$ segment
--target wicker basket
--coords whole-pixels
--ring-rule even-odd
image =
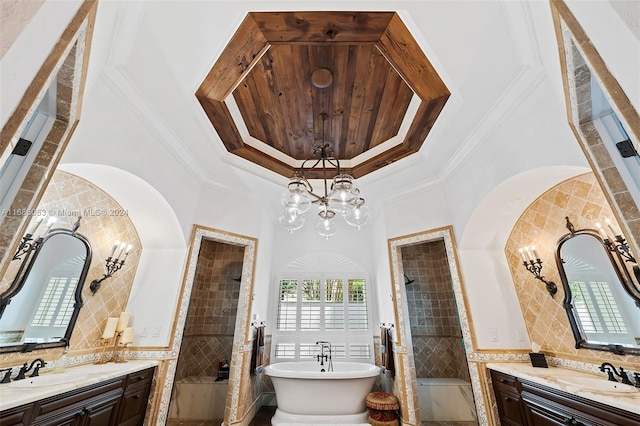
[[[399,408],[399,403],[397,398],[393,394],[382,392],[371,392],[366,398],[366,406],[368,407],[369,415],[369,424],[376,426],[394,426],[398,425],[396,412]]]

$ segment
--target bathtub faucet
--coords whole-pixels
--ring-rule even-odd
[[[321,372],[325,372],[324,364],[327,360],[328,371],[333,371],[332,358],[332,354],[331,343],[327,341],[317,341],[315,345],[320,345],[321,353],[317,355],[317,359],[320,363],[321,368]],[[325,347],[329,351],[325,355]]]

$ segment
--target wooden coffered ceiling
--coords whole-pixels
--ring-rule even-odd
[[[313,158],[313,146],[321,142],[323,130],[321,114],[328,115],[324,126],[324,139],[334,148],[334,156],[342,162],[345,169],[357,178],[418,151],[446,102],[450,93],[398,15],[393,12],[260,12],[247,15],[196,92],[197,97],[227,150],[234,154],[288,177],[292,175],[302,160]],[[331,84],[318,84],[320,79]],[[320,177],[305,173],[309,178]],[[418,107],[410,108],[411,102]]]

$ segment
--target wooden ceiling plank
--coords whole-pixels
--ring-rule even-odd
[[[314,146],[327,141],[335,151],[337,135],[333,131],[333,118],[331,112],[333,101],[334,82],[330,86],[323,88],[319,88],[312,85],[312,113],[314,124]],[[329,69],[332,73],[335,68],[334,57],[335,51],[334,46],[316,46],[309,46],[309,53],[308,57],[311,71],[322,68]],[[321,114],[328,115],[323,128],[323,123],[321,119]],[[324,142],[321,138],[324,129]]]
[[[249,75],[245,79],[252,97],[252,102],[254,107],[251,111],[256,125],[262,128],[261,137],[257,136],[258,132],[253,136],[266,144],[280,150],[286,149],[287,143],[283,141],[278,132],[274,133],[273,129],[279,129],[276,125],[276,120],[273,113],[277,108],[273,103],[273,96],[269,88],[269,81],[273,79],[273,71],[271,67],[271,52],[267,52],[260,62]]]
[[[313,140],[314,136],[313,127],[314,119],[313,112],[313,98],[312,93],[313,89],[310,78],[311,74],[313,70],[309,62],[309,46],[294,46],[298,52],[294,57],[293,68],[300,71],[296,74],[300,77],[296,79],[296,86],[295,90],[298,95],[298,110],[296,119],[301,133],[297,139],[290,142],[295,145],[296,153],[295,158],[302,159],[312,158],[313,152]]]
[[[375,125],[370,140],[370,147],[373,147],[387,140],[396,134],[389,127],[387,115],[392,114],[394,123],[397,119],[398,114],[394,107],[397,102],[397,94],[401,87],[400,84],[404,84],[402,80],[387,62],[386,75],[383,92],[380,101],[381,106],[377,117],[375,117]],[[385,112],[380,114],[380,111]]]
[[[398,15],[394,15],[377,45],[381,52],[417,95],[423,100],[437,99],[451,94],[427,58]]]
[[[359,127],[358,139],[362,141],[362,152],[371,148],[371,138],[382,106],[381,101],[384,90],[384,84],[389,66],[385,58],[381,55],[374,45],[370,51],[370,71],[369,73],[363,108],[363,115],[365,119]],[[387,121],[382,118],[381,121]]]
[[[349,56],[349,45],[334,46],[333,65],[333,82],[332,89],[331,110],[329,114],[331,119],[330,133],[333,141],[333,145],[336,155],[344,150],[344,142],[346,139],[342,134],[345,123],[349,119],[345,113],[346,109],[345,104],[348,75],[347,65]]]
[[[384,119],[382,120],[381,137],[374,138],[375,143],[372,143],[372,147],[389,139],[397,135],[406,114],[413,95],[413,93],[400,76],[390,67],[391,71],[388,76],[388,82],[385,86],[386,98],[390,103],[386,105]]]
[[[258,111],[260,107],[256,102],[253,96],[253,88],[255,84],[253,73],[250,73],[243,81],[233,92],[233,96],[249,134],[253,137],[260,140],[265,140],[266,136],[265,132],[267,131],[262,124],[261,120],[259,119],[260,115]],[[257,64],[255,68],[260,68],[261,64]]]
[[[238,130],[225,103],[219,101],[215,101],[205,97],[198,97],[198,99],[208,117],[226,148],[230,151],[241,148],[245,145]]]
[[[195,96],[204,96],[217,101],[224,101],[251,70],[269,48],[269,44],[249,13],[245,18],[198,89]]]
[[[369,72],[369,64],[370,56],[362,46],[355,46],[355,54],[353,58],[350,57],[349,68],[355,68],[356,74],[351,93],[351,107],[349,111],[349,125],[347,131],[347,142],[345,147],[345,151],[340,158],[345,158],[350,159],[362,151],[363,145],[363,141],[358,139],[358,129],[363,117],[367,115],[363,112],[364,99],[367,86],[366,81],[368,80],[367,75]]]
[[[357,71],[354,66],[349,66],[355,59],[357,55],[357,50],[355,45],[351,45],[348,49],[346,72],[346,77],[344,82],[345,94],[346,100],[344,104],[344,108],[342,118],[342,127],[339,134],[339,143],[336,149],[336,155],[340,158],[346,158],[347,145],[349,142],[348,132],[350,123],[353,98],[352,94]]]
[[[287,69],[283,69],[282,62],[289,60],[282,57],[288,54],[282,50],[282,46],[278,49],[269,51],[269,56],[266,60],[265,65],[269,71],[260,76],[256,76],[257,84],[255,97],[257,102],[261,103],[268,118],[265,122],[265,126],[269,126],[269,134],[271,138],[270,144],[287,155],[291,155],[290,142],[288,133],[291,126],[286,109],[286,98],[288,90],[286,86],[287,80],[283,74]]]
[[[412,149],[418,151],[424,142],[435,121],[444,107],[445,104],[449,96],[447,95],[440,98],[427,101],[422,101],[411,125],[403,142],[403,145],[409,149]]]
[[[378,42],[394,15],[394,12],[342,12],[328,11],[326,12],[255,12],[249,13],[268,42],[327,42]]]
[[[296,147],[292,144],[293,140],[304,136],[304,132],[299,127],[299,106],[296,88],[296,73],[292,66],[294,54],[292,46],[278,46],[278,49],[274,53],[274,91],[276,102],[279,106],[274,113],[275,121],[280,124],[280,134],[283,140],[282,143],[287,146],[286,153],[290,156],[295,157],[297,151]]]

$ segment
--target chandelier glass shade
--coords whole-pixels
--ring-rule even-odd
[[[318,205],[318,217],[315,230],[326,239],[336,234],[338,227],[335,217],[339,215],[344,217],[346,223],[359,229],[367,223],[371,216],[370,211],[354,182],[354,178],[341,170],[339,160],[333,157],[333,149],[328,143],[324,143],[324,123],[327,114],[321,114],[322,124],[322,137],[323,145],[314,145],[314,159],[305,160],[289,181],[287,188],[281,196],[281,203],[283,207],[283,212],[279,220],[280,224],[291,233],[303,227],[305,222],[305,213],[310,210],[312,204]],[[324,192],[319,194],[314,192],[312,185],[305,176],[305,170],[322,170]],[[332,179],[327,177],[329,167],[337,172]],[[315,161],[311,166],[306,167],[307,162]]]

